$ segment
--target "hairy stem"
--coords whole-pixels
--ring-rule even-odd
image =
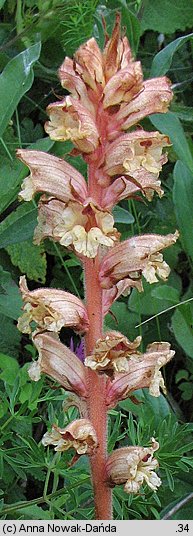
[[[97,449],[96,454],[91,457],[91,467],[94,492],[95,506],[95,519],[112,519],[111,492],[105,481],[105,466],[107,455],[106,449],[107,437],[107,414],[105,400],[106,379],[105,376],[100,375],[93,371],[88,369],[88,374],[89,394],[88,405],[89,417],[96,431],[98,439],[99,445]],[[102,336],[102,290],[99,284],[98,277],[98,255],[94,260],[90,259],[86,259],[84,264],[85,270],[86,303],[90,324],[90,328],[88,333],[85,338],[86,352],[88,356],[92,353],[96,340]]]

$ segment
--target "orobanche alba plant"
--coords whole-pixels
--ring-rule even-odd
[[[87,164],[88,174],[87,180],[74,168],[62,159],[39,151],[18,149],[18,157],[29,167],[31,174],[23,181],[20,199],[30,201],[36,193],[41,193],[38,204],[38,221],[34,239],[37,244],[47,237],[74,252],[81,261],[84,271],[85,301],[63,290],[42,288],[29,292],[24,275],[19,282],[24,303],[23,314],[19,320],[18,327],[24,333],[31,334],[40,358],[29,367],[29,374],[32,380],[38,381],[42,373],[54,379],[65,389],[73,393],[73,402],[79,409],[79,417],[62,430],[54,422],[51,430],[46,432],[42,440],[44,446],[53,445],[56,451],[63,452],[70,448],[75,449],[74,462],[82,455],[89,455],[95,501],[95,519],[112,519],[112,487],[123,483],[126,493],[139,493],[143,484],[147,484],[155,492],[162,482],[157,473],[158,463],[154,455],[160,444],[152,437],[148,447],[131,446],[120,448],[107,455],[107,412],[121,400],[129,396],[137,389],[148,388],[151,395],[157,397],[165,387],[160,369],[175,355],[168,342],[155,342],[148,346],[145,353],[139,352],[140,336],[132,342],[118,331],[103,331],[103,321],[112,304],[122,294],[126,295],[134,288],[143,292],[143,277],[149,283],[167,279],[170,269],[163,259],[162,250],[175,243],[179,232],[165,236],[153,234],[136,236],[123,241],[114,225],[112,209],[121,200],[143,195],[150,202],[155,192],[161,197],[163,193],[158,175],[167,159],[164,148],[170,145],[168,137],[157,132],[145,132],[139,122],[150,114],[167,112],[172,96],[170,82],[165,76],[144,81],[140,61],[134,61],[127,38],[121,35],[119,14],[111,38],[106,34],[106,44],[102,53],[93,37],[80,47],[72,59],[66,57],[59,70],[60,83],[69,93],[64,99],[49,105],[47,110],[49,119],[44,127],[51,139],[59,141],[71,140],[74,144],[73,155],[81,155]],[[72,327],[75,332],[84,336],[85,357],[82,361],[73,351],[60,342],[59,334],[62,327]]]

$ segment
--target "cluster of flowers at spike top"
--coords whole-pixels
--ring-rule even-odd
[[[159,449],[159,444],[152,438],[152,447],[123,447],[113,452],[109,457],[106,467],[107,480],[110,486],[113,486],[117,484],[124,484],[124,490],[128,493],[138,493],[142,484],[145,482],[153,491],[157,491],[157,489],[161,484],[161,480],[155,472],[155,470],[159,465],[157,460],[153,458],[154,452]]]
[[[150,114],[158,112],[166,112],[172,97],[169,79],[162,77],[144,82],[140,62],[133,60],[127,37],[120,36],[120,18],[118,15],[112,37],[107,40],[103,54],[93,38],[79,48],[72,60],[66,57],[59,71],[62,86],[72,94],[61,101],[49,105],[47,110],[51,120],[45,124],[45,130],[53,140],[71,140],[75,146],[75,153],[81,153],[88,164],[94,165],[94,178],[99,192],[98,201],[89,195],[85,179],[78,171],[61,159],[42,152],[18,149],[17,155],[30,168],[31,174],[24,180],[20,194],[21,199],[30,200],[37,191],[42,193],[38,207],[38,226],[35,232],[36,243],[48,237],[75,251],[81,257],[94,258],[98,252],[99,246],[112,247],[120,237],[114,225],[114,221],[110,211],[114,205],[123,199],[141,193],[150,200],[155,190],[160,196],[163,194],[158,177],[163,165],[167,160],[166,154],[162,154],[162,149],[170,144],[169,139],[158,132],[145,132],[141,127],[137,126],[139,121]],[[123,133],[130,127],[135,125],[135,131],[131,133]]]

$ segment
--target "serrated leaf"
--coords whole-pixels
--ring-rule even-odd
[[[170,43],[154,57],[150,73],[150,78],[153,77],[162,76],[167,73],[171,65],[173,58],[174,55],[180,47],[188,41],[188,40],[193,39],[193,33],[189,34],[190,35],[180,37]]]
[[[173,145],[173,147],[179,159],[183,161],[183,163],[187,165],[193,171],[193,158],[186,138],[184,130],[179,120],[173,112],[169,112],[165,114],[153,114],[150,118],[151,122],[157,129],[163,133],[168,135]]]
[[[32,203],[28,203],[24,205],[21,205],[12,213],[4,220],[0,226],[0,249],[5,248],[11,244],[14,244],[25,241],[33,236],[34,230],[37,224],[37,210]]]
[[[0,313],[13,319],[17,320],[19,315],[21,314],[22,301],[20,292],[18,287],[14,281],[13,281],[9,272],[5,271],[0,266]]]
[[[192,27],[193,13],[193,5],[192,1],[186,2],[183,0],[164,0],[161,3],[160,0],[146,0],[145,5],[141,22],[143,32],[148,29],[160,32],[160,33],[169,34],[173,33],[177,30],[184,30],[188,27]]]
[[[193,176],[191,171],[182,162],[178,161],[175,166],[174,171],[174,179],[173,198],[176,216],[180,232],[180,237],[186,252],[191,258],[193,261],[193,242],[192,238],[193,220]]]
[[[0,105],[0,136],[1,138],[21,98],[30,88],[33,82],[33,64],[39,59],[41,48],[41,43],[36,43],[9,61],[2,73],[0,77],[0,92],[1,96]]]
[[[34,245],[32,239],[28,239],[30,240],[8,246],[6,249],[10,256],[13,265],[18,267],[22,273],[26,274],[28,278],[38,282],[45,283],[46,275],[46,269],[47,265],[46,261],[46,257],[43,245]]]

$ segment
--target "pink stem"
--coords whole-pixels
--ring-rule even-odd
[[[104,520],[108,519],[112,519],[112,506],[111,491],[105,481],[105,465],[107,457],[107,451],[106,447],[107,439],[107,411],[105,402],[106,382],[105,376],[100,376],[95,372],[88,369],[88,376],[89,392],[88,405],[89,417],[96,431],[98,439],[99,445],[97,449],[96,454],[91,457],[91,466],[95,505],[95,518]],[[86,259],[84,263],[85,271],[86,303],[90,324],[89,331],[85,338],[86,354],[89,355],[92,353],[96,340],[102,336],[102,290],[99,284],[98,277],[98,256],[94,260]]]
[[[106,386],[106,378],[89,369],[87,370],[89,390],[88,407],[89,417],[96,431],[99,445],[97,449],[96,454],[91,457],[91,469],[94,493],[95,509],[95,518],[104,520],[108,519],[112,519],[112,494],[110,489],[105,482],[105,467],[107,456],[107,410],[105,402]],[[91,355],[97,339],[101,338],[103,325],[102,306],[102,290],[98,279],[99,265],[99,258],[98,255],[93,259],[85,259],[84,264],[86,304],[90,324],[89,331],[85,337],[85,343],[86,355]],[[89,165],[89,179],[88,184],[89,190],[89,194],[96,202],[100,203],[101,189],[97,182],[95,174],[95,165]]]

